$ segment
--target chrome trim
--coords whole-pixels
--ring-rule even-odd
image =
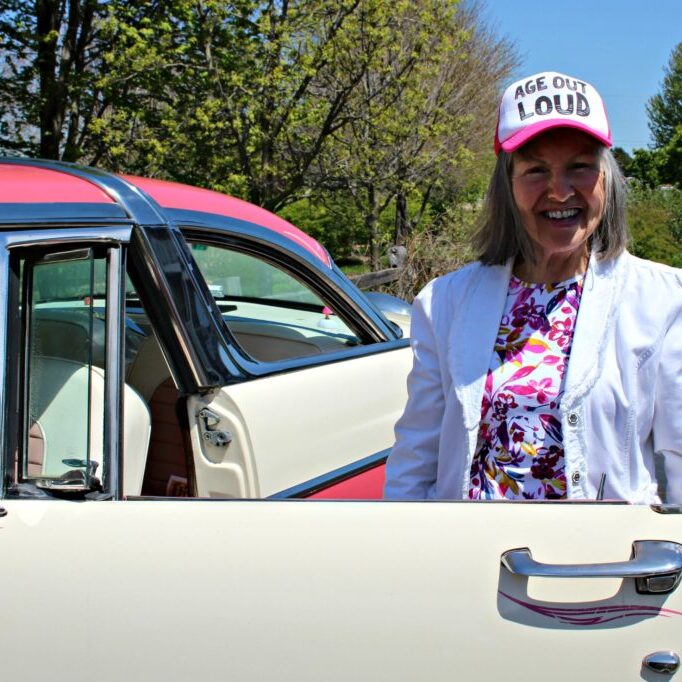
[[[17,232],[0,232],[0,248],[38,247],[42,245],[51,245],[55,240],[66,244],[85,241],[105,243],[126,243],[130,241],[132,227],[129,223],[125,226],[107,227],[90,227],[79,229],[68,226],[63,228],[51,227],[47,229],[34,229]]]
[[[123,499],[123,423],[124,413],[122,388],[123,384],[124,350],[122,341],[123,325],[123,318],[125,307],[125,261],[121,247],[108,249],[106,305],[106,324],[105,393],[104,446],[103,481],[104,489],[112,494],[117,501]]]
[[[216,233],[226,238],[232,237],[239,239],[246,236],[250,241],[255,241],[269,248],[273,243],[305,262],[325,271],[331,271],[333,261],[329,255],[329,264],[324,261],[294,240],[271,228],[239,218],[189,209],[172,208],[166,210],[169,218],[180,228],[199,229]]]
[[[364,291],[363,295],[371,301],[383,314],[390,313],[398,315],[404,315],[409,317],[411,314],[412,306],[401,298],[383,292],[371,291]]]
[[[318,355],[311,355],[279,361],[260,362],[248,359],[234,343],[230,347],[232,357],[239,356],[239,365],[247,373],[242,380],[255,380],[269,376],[347,361],[355,359],[394,351],[410,347],[409,339],[401,339],[399,340],[382,342],[350,347],[346,350],[325,353]]]
[[[163,300],[164,315],[158,322],[172,328],[169,349],[180,356],[184,362],[175,364],[174,376],[185,393],[209,389],[262,376],[311,367],[401,348],[407,343],[399,341],[392,325],[364,297],[335,265],[329,266],[292,240],[270,229],[242,220],[201,212],[162,208],[143,191],[121,178],[104,171],[61,162],[11,158],[0,159],[0,163],[40,167],[69,174],[96,185],[114,199],[139,227],[141,252],[136,260],[144,267],[144,276],[153,280],[156,287],[154,296]],[[259,363],[247,358],[230,337],[219,311],[202,278],[200,283],[191,256],[177,227],[179,222],[207,237],[213,235],[230,245],[255,253],[287,267],[316,289],[341,313],[357,322],[361,335],[366,334],[368,344],[335,353],[274,363]],[[0,230],[0,246],[47,243],[53,241],[134,241],[129,224],[124,227],[75,227],[70,224],[58,231],[49,205],[40,205],[38,220],[51,224],[48,229],[30,229],[20,233],[6,233],[8,241],[3,242]],[[159,259],[159,254],[150,248],[150,236],[165,233],[168,248],[173,241],[180,263],[187,258],[188,271],[181,285],[169,281],[171,273]],[[81,211],[96,210],[88,204],[69,204]],[[179,296],[183,303],[181,310],[172,299]]]
[[[270,500],[276,500],[298,498],[303,498],[367,471],[383,464],[389,455],[391,448],[384,450],[319,476],[264,498]]]
[[[676,504],[656,504],[649,506],[653,511],[660,514],[682,514],[682,505]]]
[[[353,358],[391,351],[409,346],[409,341],[398,336],[389,321],[365,299],[361,292],[334,266],[330,269],[306,250],[268,229],[240,220],[193,212],[173,210],[171,214],[186,240],[207,241],[262,258],[294,272],[303,280],[356,322],[372,341],[336,352],[265,363],[250,359],[241,349],[230,333],[210,292],[206,295],[233,364],[229,370],[232,375],[238,367],[238,380],[246,380],[343,361]]]
[[[378,342],[399,338],[391,324],[376,307],[369,303],[362,293],[335,264],[329,267],[308,251],[291,240],[268,228],[237,219],[188,211],[173,210],[168,212],[187,239],[216,236],[225,246],[269,260],[294,272],[315,289],[326,292],[330,304],[335,305],[343,311],[361,312],[360,325],[371,340]]]
[[[201,385],[201,373],[194,355],[190,350],[190,346],[184,327],[180,322],[180,315],[175,301],[172,296],[166,295],[169,291],[164,269],[159,262],[151,245],[148,232],[139,228],[135,233],[138,241],[136,252],[148,267],[147,274],[151,275],[158,295],[165,305],[168,311],[168,322],[172,328],[181,353],[187,362],[192,376],[192,381],[197,385]],[[181,386],[185,382],[179,381]],[[180,379],[176,376],[176,380]]]
[[[50,223],[59,222],[84,223],[118,221],[122,219],[129,220],[125,210],[118,204],[79,202],[49,203],[3,203],[0,221],[0,228],[7,226],[13,229],[24,224],[35,224],[42,221]]]
[[[645,578],[649,583],[642,585],[638,580],[638,590],[661,593],[668,592],[675,588],[682,573],[682,545],[677,542],[644,540],[632,542],[632,559],[622,562],[591,564],[548,564],[535,561],[529,548],[522,548],[505,551],[501,556],[501,564],[513,574],[529,577],[578,578],[612,577],[619,578]],[[658,579],[670,578],[670,584],[661,585],[666,589],[656,589]]]
[[[4,333],[0,334],[0,434],[2,434],[3,450],[3,455],[0,459],[0,474],[4,483],[0,486],[0,497],[4,496],[4,491],[7,483],[5,475],[6,467],[10,466],[7,456],[7,437],[9,433],[7,403],[7,364],[13,360],[7,357],[7,336],[9,325],[8,313],[9,275],[9,255],[6,249],[0,249],[0,318],[3,322]]]
[[[652,653],[644,657],[642,662],[642,666],[659,674],[670,675],[674,674],[679,668],[680,664],[680,658],[678,654],[669,650],[667,651],[660,651]]]
[[[243,371],[232,361],[223,332],[222,320],[218,321],[211,305],[217,307],[203,279],[198,280],[198,271],[179,230],[165,226],[145,226],[134,229],[129,257],[133,269],[142,280],[138,292],[145,302],[145,309],[166,350],[171,370],[181,392],[189,394],[221,387],[245,378]],[[176,355],[183,361],[177,362]]]

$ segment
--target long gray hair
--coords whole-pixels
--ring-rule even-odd
[[[511,180],[514,155],[500,150],[485,200],[482,224],[472,240],[482,263],[489,265],[500,265],[506,263],[508,259],[520,257],[524,262],[536,263],[533,245],[522,224],[513,195]],[[601,222],[589,240],[591,248],[596,251],[600,259],[605,260],[618,256],[627,246],[628,231],[625,213],[626,197],[625,182],[617,162],[609,149],[602,145],[598,145],[598,154],[601,168],[604,174],[605,203]]]

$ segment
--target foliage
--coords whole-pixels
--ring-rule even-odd
[[[623,150],[613,149],[625,175],[636,179],[639,183],[651,188],[663,185],[672,185],[682,189],[682,43],[679,43],[671,54],[661,86],[661,91],[651,98],[647,106],[647,113],[649,117],[649,125],[654,141],[652,149],[635,149],[631,158]]]
[[[682,124],[673,133],[669,141],[662,147],[655,149],[635,149],[632,156],[623,169],[626,175],[635,178],[648,187],[656,187],[663,184],[682,186]]]
[[[641,149],[634,150],[633,156],[624,168],[626,174],[637,179],[649,187],[656,187],[662,184],[675,185],[682,188],[682,42],[673,51],[666,69],[661,91],[650,99],[647,108],[649,119],[649,125],[654,141],[653,147],[647,150]]]
[[[371,253],[374,264],[384,245],[406,239],[411,231],[427,226],[436,230],[434,216],[443,215],[486,175],[497,90],[517,60],[512,46],[487,29],[475,0],[267,0],[144,0],[40,0],[0,0],[0,145],[17,152],[100,165],[110,170],[166,178],[224,191],[285,214],[326,243],[335,256]]]
[[[661,155],[660,166],[660,177],[663,183],[674,185],[682,189],[682,123],[675,128],[669,141],[660,151]]]
[[[366,231],[369,236],[372,264],[376,268],[383,243],[379,220],[387,210],[394,209],[394,228],[387,243],[401,243],[423,217],[434,194],[447,188],[452,192],[467,181],[483,146],[487,148],[494,121],[497,90],[516,62],[511,45],[497,39],[485,30],[476,5],[459,6],[440,0],[397,1],[387,17],[377,17],[358,28],[361,38],[348,46],[347,61],[365,60],[369,67],[349,99],[350,123],[332,134],[332,142],[321,154],[317,168],[317,182],[327,188],[347,193],[365,217]]]
[[[101,125],[106,148],[118,153],[107,158],[107,165],[130,168],[145,174],[155,171],[178,180],[205,185],[241,196],[275,211],[303,192],[310,166],[332,131],[344,123],[349,89],[335,79],[339,46],[352,39],[352,19],[361,1],[298,0],[287,2],[261,2],[250,0],[229,3],[207,0],[199,3],[181,0],[166,4],[166,22],[145,25],[142,30],[132,31],[134,6],[119,0],[117,12],[113,10],[106,28],[117,46],[108,56],[111,68],[104,81],[111,90],[126,88],[134,80],[136,96],[128,106],[120,104]],[[365,67],[358,63],[343,65],[357,82]],[[379,0],[364,0],[365,5]]]
[[[645,149],[635,149],[628,163],[623,166],[623,171],[626,176],[636,179],[640,183],[648,187],[657,187],[661,182],[660,177],[661,155],[657,150]]]
[[[365,256],[363,247],[368,241],[362,216],[353,202],[339,193],[319,193],[314,198],[310,197],[299,200],[283,208],[279,214],[324,244],[337,261],[349,260]]]
[[[616,160],[617,161],[622,172],[626,175],[628,174],[627,171],[632,161],[632,157],[621,147],[616,146],[612,150],[613,155]]]
[[[682,191],[674,188],[663,189],[647,187],[639,183],[633,183],[630,187],[628,197],[628,218],[631,234],[631,242],[629,248],[632,253],[643,258],[665,263],[682,268]]]
[[[649,117],[649,126],[653,137],[655,149],[665,147],[671,139],[676,129],[682,126],[682,43],[679,43],[673,50],[666,68],[660,92],[653,96],[649,101],[647,108],[647,113]]]
[[[102,13],[102,5],[96,0],[57,0],[29,3],[24,0],[0,0],[0,136],[0,146],[13,151],[50,158],[78,159],[86,142],[88,121],[102,108],[101,93],[97,87],[95,74],[101,66],[102,45],[98,43],[96,25],[97,19]]]
[[[451,206],[443,213],[434,217],[430,223],[413,232],[406,243],[408,256],[400,279],[391,287],[391,292],[406,300],[411,301],[424,285],[434,278],[456,269],[474,260],[476,256],[471,245],[473,236],[480,214],[480,202],[473,204],[461,204],[457,206]]]

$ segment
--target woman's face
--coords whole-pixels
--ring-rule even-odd
[[[570,128],[558,128],[542,134],[512,155],[512,181],[513,195],[523,226],[534,245],[539,259],[544,260],[560,255],[582,254],[587,252],[587,241],[600,223],[605,203],[604,179],[598,154],[598,143],[588,135]]]

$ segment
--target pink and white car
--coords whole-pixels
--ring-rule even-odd
[[[682,515],[676,506],[640,507],[616,502],[558,503],[377,502],[394,422],[402,409],[411,354],[400,327],[409,325],[409,312],[398,310],[391,321],[346,279],[319,244],[286,222],[252,205],[205,190],[56,163],[0,159],[0,312],[6,331],[0,337],[0,414],[3,443],[0,536],[3,609],[0,653],[5,678],[16,680],[341,680],[659,680],[676,671],[682,646]]]
[[[401,328],[389,320],[346,279],[319,243],[282,219],[254,205],[207,190],[144,178],[121,177],[67,165],[13,160],[0,164],[0,195],[9,268],[15,259],[22,274],[15,304],[27,314],[10,333],[27,340],[28,346],[7,349],[28,380],[25,399],[30,409],[16,429],[28,438],[31,473],[18,469],[17,483],[75,490],[96,461],[95,475],[114,498],[138,496],[229,498],[306,497],[317,494],[371,498],[380,496],[384,462],[392,439],[392,427],[404,403],[409,350]]]

